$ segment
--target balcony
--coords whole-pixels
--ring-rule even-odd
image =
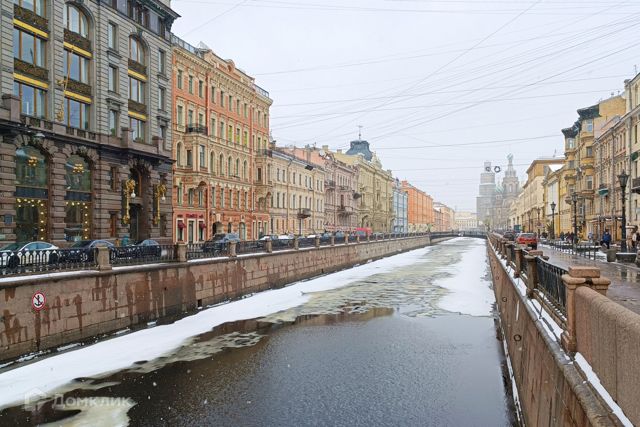
[[[261,157],[272,157],[272,150],[268,149],[259,149],[254,152],[256,152],[256,156]]]
[[[350,187],[346,185],[340,185],[339,188],[340,191],[349,191],[350,189]]]
[[[300,208],[298,211],[298,218],[302,219],[309,218],[311,215],[311,209],[305,208]]]
[[[633,178],[631,184],[631,188],[632,192],[637,193],[635,194],[640,194],[640,178]]]
[[[195,133],[204,135],[208,135],[208,127],[206,126],[195,124],[188,124],[186,128],[186,133]]]
[[[607,184],[600,184],[598,188],[598,194],[601,196],[605,196],[609,193],[609,189]]]
[[[128,68],[133,71],[135,72],[146,76],[147,74],[147,69],[146,65],[140,63],[130,58],[128,60]]]
[[[335,181],[331,180],[327,181],[325,181],[325,185],[324,186],[326,190],[331,190],[335,189],[336,183],[335,185]]]
[[[345,206],[343,205],[338,207],[338,213],[341,215],[351,215],[355,212],[354,211],[353,207],[349,206]]]

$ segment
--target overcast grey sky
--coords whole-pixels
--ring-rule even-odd
[[[202,40],[220,56],[231,59],[272,96],[271,128],[278,145],[328,145],[333,149],[348,148],[350,140],[357,138],[359,124],[363,126],[363,139],[368,140],[386,168],[391,169],[397,178],[406,179],[449,206],[474,212],[480,174],[485,159],[504,168],[507,154],[511,152],[521,180],[530,161],[541,156],[563,155],[563,140],[559,129],[570,126],[577,117],[576,110],[623,91],[624,79],[633,77],[640,62],[640,42],[637,36],[640,23],[640,1],[519,0],[172,0],[172,8],[183,16],[173,26],[174,33],[194,45]]]

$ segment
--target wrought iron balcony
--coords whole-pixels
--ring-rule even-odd
[[[206,135],[208,134],[208,130],[207,126],[200,125],[196,124],[188,124],[186,128],[186,132],[189,133],[196,133]]]
[[[307,218],[311,216],[311,209],[305,208],[300,208],[298,211],[298,218]]]

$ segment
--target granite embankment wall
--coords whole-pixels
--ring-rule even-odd
[[[108,271],[93,271],[62,273],[46,276],[22,277],[0,283],[0,360],[8,360],[31,352],[44,350],[141,325],[154,320],[170,321],[200,307],[238,298],[247,294],[284,286],[293,282],[351,267],[361,263],[432,244],[428,236],[406,238],[353,244],[247,255],[235,257],[115,268]],[[36,291],[44,291],[47,303],[43,310],[35,312],[30,301]]]
[[[619,421],[613,417],[609,408],[600,400],[558,342],[545,329],[541,322],[539,314],[534,311],[527,299],[516,287],[504,265],[500,261],[489,243],[488,254],[504,343],[506,344],[513,372],[513,379],[517,387],[521,410],[525,426],[610,426],[619,425]]]

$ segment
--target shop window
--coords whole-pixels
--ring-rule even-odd
[[[20,242],[36,240],[45,240],[47,236],[48,220],[48,184],[49,170],[47,158],[39,149],[31,146],[24,146],[16,149],[16,225],[15,229],[16,241]]]

